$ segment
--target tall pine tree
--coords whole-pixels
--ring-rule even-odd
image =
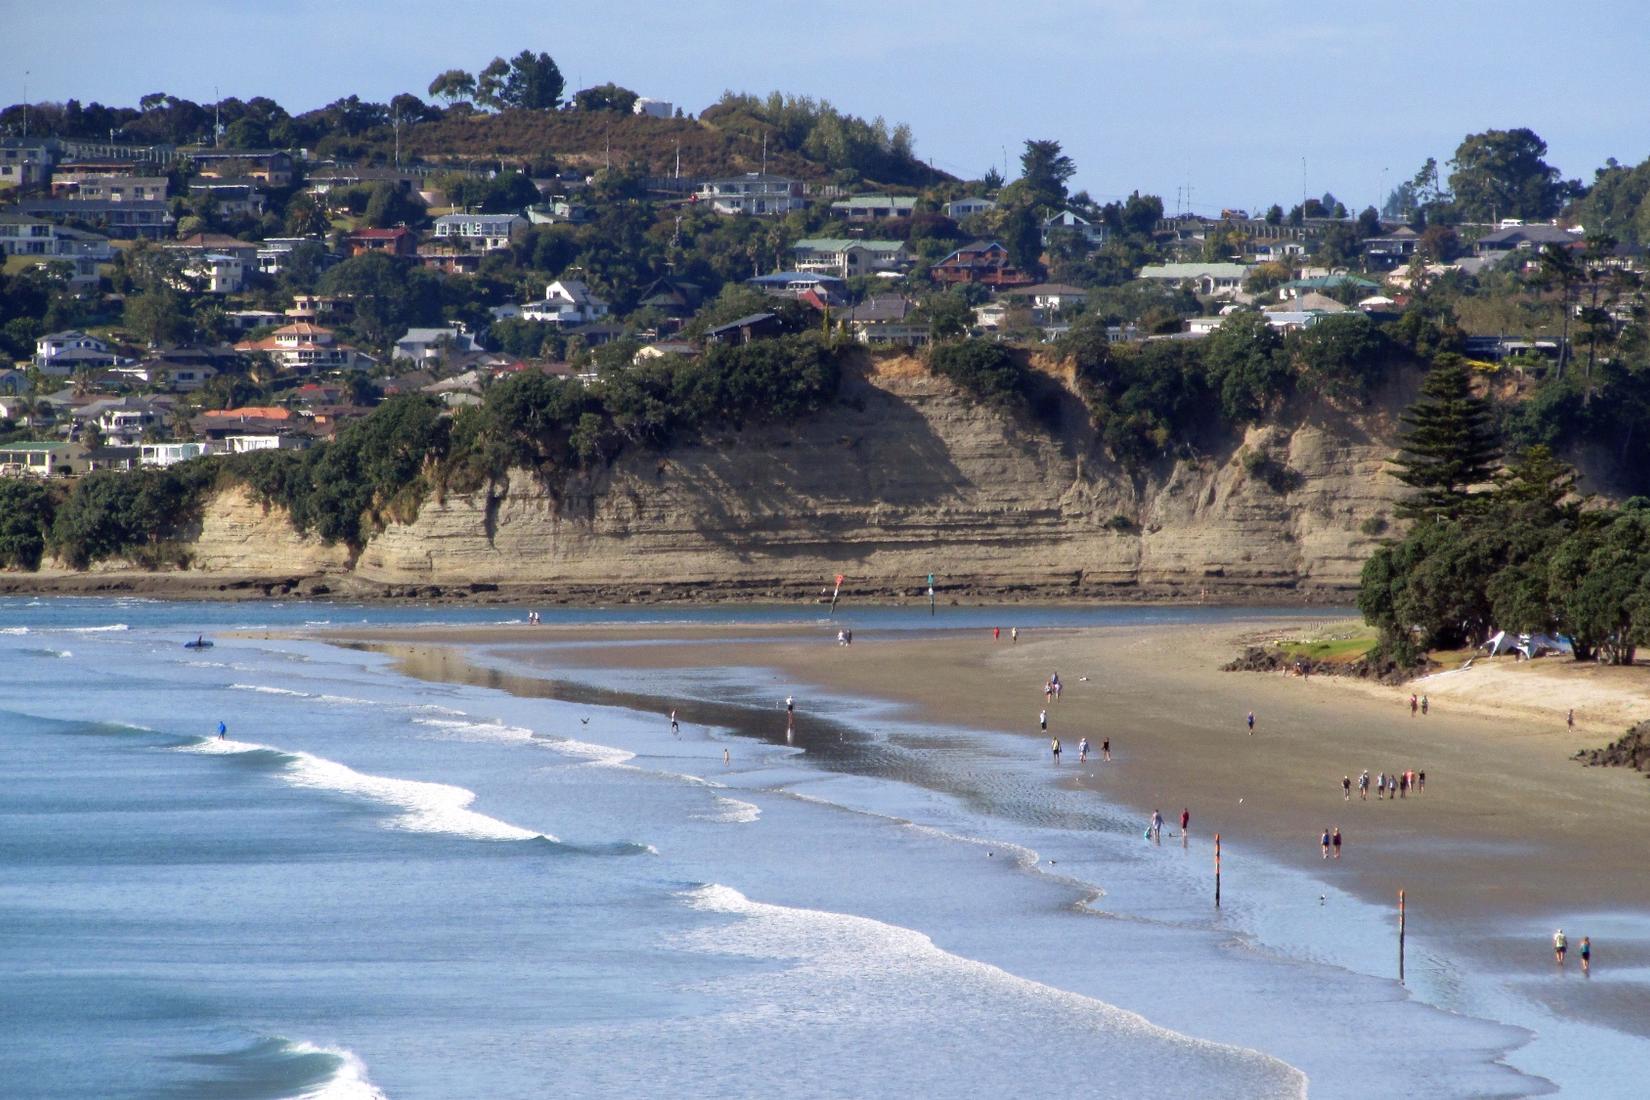
[[[1469,369],[1458,355],[1439,356],[1423,384],[1420,399],[1402,414],[1403,432],[1399,456],[1393,460],[1394,476],[1417,491],[1398,505],[1398,515],[1412,520],[1459,517],[1470,505],[1470,487],[1487,483],[1499,465],[1499,449],[1488,401],[1473,394]]]

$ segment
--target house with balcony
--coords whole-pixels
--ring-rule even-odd
[[[279,328],[261,340],[242,341],[234,345],[235,350],[244,354],[266,354],[285,372],[302,376],[334,370],[365,369],[373,364],[373,359],[348,345],[338,342],[332,330],[306,322],[297,322]]]
[[[1034,278],[1014,266],[1005,247],[999,242],[976,241],[955,251],[930,268],[930,276],[940,285],[982,285],[990,287],[1007,287],[1029,285],[1035,282]]]
[[[358,229],[349,233],[345,240],[349,255],[353,257],[373,252],[379,252],[394,256],[411,257],[417,253],[417,235],[403,226],[383,229],[375,228]]]
[[[99,266],[113,261],[114,250],[108,238],[98,234],[6,211],[0,213],[0,256],[34,257],[41,263],[67,263],[70,268],[69,281],[80,288],[95,286],[99,278]]]
[[[530,225],[527,219],[517,214],[445,214],[434,220],[434,235],[437,240],[451,244],[462,244],[475,251],[484,252],[508,249],[514,237]]]
[[[214,453],[209,443],[201,442],[173,442],[171,443],[150,443],[140,444],[138,461],[141,466],[168,467],[191,459],[208,456]]]
[[[574,279],[556,280],[548,285],[543,300],[522,305],[518,315],[524,320],[556,324],[563,327],[593,323],[609,315],[609,304],[592,293],[583,281]]]
[[[294,294],[292,305],[285,310],[284,315],[289,323],[308,322],[323,326],[331,326],[348,323],[355,315],[354,297],[316,294]]]
[[[897,273],[910,263],[910,255],[905,242],[886,240],[866,240],[846,238],[807,238],[796,242],[792,248],[796,271],[836,275],[841,278],[880,273]]]
[[[67,369],[59,371],[53,369],[56,365],[73,361],[82,366],[113,366],[119,358],[105,341],[78,330],[65,330],[41,336],[35,341],[35,364],[48,373],[65,374],[72,373]]]
[[[60,181],[54,175],[52,197],[78,201],[114,202],[129,201],[166,201],[169,180],[164,176],[96,176],[74,181]]]
[[[264,189],[266,185],[258,179],[246,177],[215,178],[211,177],[200,177],[191,181],[188,185],[190,196],[210,196],[219,214],[226,217],[262,217],[266,204]]]
[[[833,217],[856,222],[885,220],[897,218],[909,218],[913,213],[918,200],[911,196],[894,196],[881,194],[855,196],[832,202],[830,208]]]
[[[1474,246],[1478,256],[1503,255],[1514,251],[1527,250],[1539,251],[1549,244],[1565,247],[1583,242],[1583,235],[1554,225],[1541,224],[1525,225],[1504,225],[1504,227],[1479,237]]]
[[[732,215],[781,215],[806,207],[805,187],[799,180],[759,173],[748,173],[743,175],[703,181],[690,200],[697,203],[709,203],[717,213]]]
[[[15,209],[18,213],[58,221],[71,221],[94,227],[99,231],[118,239],[161,239],[171,236],[176,222],[165,200],[126,200],[120,201],[79,199],[25,198],[18,201]]]
[[[207,178],[227,180],[241,177],[254,179],[271,188],[278,189],[290,185],[294,175],[294,163],[290,154],[277,150],[225,150],[196,148],[179,151],[191,161],[196,175]]]
[[[785,271],[753,277],[746,283],[774,297],[793,299],[820,307],[845,305],[848,300],[846,284],[837,276],[813,272]]]
[[[7,137],[0,139],[0,189],[28,190],[42,188],[50,178],[55,156],[49,141]]]
[[[1106,228],[1068,209],[1053,215],[1044,220],[1041,227],[1041,240],[1045,247],[1063,235],[1074,238],[1090,249],[1102,245],[1108,236]]]
[[[1082,288],[1059,283],[1041,283],[1009,290],[1004,296],[1026,303],[1039,314],[1045,317],[1051,317],[1079,308],[1087,302],[1088,292]]]

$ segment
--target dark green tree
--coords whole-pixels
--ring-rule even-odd
[[[1493,130],[1467,136],[1456,150],[1449,179],[1457,210],[1469,221],[1488,221],[1509,217],[1530,220],[1548,220],[1558,213],[1564,194],[1559,171],[1544,161],[1548,145],[1530,129],[1521,128],[1507,131]]]
[[[32,571],[37,569],[43,556],[55,509],[52,494],[45,484],[35,478],[0,478],[0,567]]]
[[[455,68],[443,72],[432,81],[427,90],[427,94],[447,100],[449,104],[472,101],[476,97],[477,87],[476,77],[464,70]]]
[[[1419,520],[1460,517],[1469,507],[1469,489],[1487,482],[1498,467],[1498,443],[1492,424],[1492,412],[1486,400],[1473,392],[1470,370],[1458,356],[1441,356],[1426,377],[1419,400],[1402,414],[1403,430],[1399,456],[1393,459],[1393,476],[1417,491],[1399,504],[1399,515]]]
[[[1067,195],[1067,183],[1077,170],[1073,160],[1062,152],[1060,142],[1052,140],[1026,140],[1020,160],[1022,169],[1021,182],[1024,186],[1030,205],[1038,212],[1046,215],[1059,209],[1065,203]]]
[[[1203,361],[1211,390],[1218,395],[1222,412],[1227,420],[1236,424],[1255,420],[1287,398],[1292,390],[1293,378],[1282,350],[1284,340],[1261,313],[1247,311],[1232,314],[1202,342]]]

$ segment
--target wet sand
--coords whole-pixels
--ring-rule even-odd
[[[1567,730],[1562,715],[1572,700],[1558,666],[1496,671],[1488,693],[1432,689],[1432,714],[1411,718],[1405,689],[1318,678],[1218,671],[1248,635],[1278,627],[1273,623],[1023,631],[1017,645],[984,631],[858,633],[851,647],[836,646],[833,629],[803,626],[687,627],[513,627],[326,632],[326,640],[367,644],[395,655],[409,674],[524,690],[526,685],[476,667],[465,653],[470,646],[527,664],[552,681],[580,669],[753,668],[776,672],[775,706],[794,684],[800,731],[821,715],[811,699],[828,694],[896,701],[909,719],[1026,734],[1028,752],[1048,758],[1047,737],[1060,736],[1065,750],[1059,776],[1147,816],[1157,807],[1174,826],[1187,807],[1193,834],[1222,833],[1230,883],[1246,848],[1305,870],[1378,904],[1394,905],[1399,888],[1407,892],[1411,927],[1502,972],[1544,981],[1553,971],[1545,936],[1562,923],[1576,944],[1587,931],[1573,916],[1611,912],[1650,918],[1650,878],[1643,870],[1650,829],[1650,781],[1633,771],[1584,767],[1569,758],[1577,749],[1601,744],[1620,731],[1617,714]],[[1624,982],[1536,995],[1559,1010],[1650,1035],[1650,987]],[[784,735],[778,711],[731,716],[653,694],[640,674],[634,690],[602,700],[662,712],[680,704],[684,723],[773,724],[763,735]],[[1397,800],[1344,800],[1340,780],[1364,770],[1425,770],[1426,790]],[[1598,944],[1599,966],[1648,966],[1650,947]],[[1045,736],[1037,730],[1043,683],[1056,670],[1064,685]],[[1317,838],[1337,825],[1346,840],[1341,860],[1322,860]],[[1629,708],[1636,689],[1631,678],[1613,677],[1609,688]],[[1094,749],[1087,764],[1077,764],[1077,742],[1086,735]],[[1112,763],[1096,759],[1105,737],[1112,739]],[[1257,715],[1253,736],[1243,722],[1250,709]]]

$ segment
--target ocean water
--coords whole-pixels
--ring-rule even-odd
[[[1200,838],[1146,845],[1131,814],[1058,784],[1012,737],[899,723],[874,703],[810,700],[832,722],[787,744],[748,668],[650,676],[647,693],[714,702],[729,719],[672,733],[660,712],[407,678],[379,655],[305,641],[217,636],[213,649],[184,650],[184,639],[236,627],[520,621],[512,609],[12,599],[0,610],[0,1094],[21,1097],[931,1096],[1373,1096],[1397,1091],[1434,1096],[1643,1095],[1630,1039],[1553,1012],[1550,1027],[1499,982],[1417,945],[1412,992],[1391,982],[1388,915],[1259,858],[1234,862],[1236,899],[1216,916],[1207,903],[1208,848]],[[1015,609],[1023,626],[1219,620],[1248,612],[1147,607]],[[544,611],[545,621],[813,621],[814,609]],[[857,630],[988,624],[1000,612],[855,609]],[[593,690],[620,680],[595,670]]]

